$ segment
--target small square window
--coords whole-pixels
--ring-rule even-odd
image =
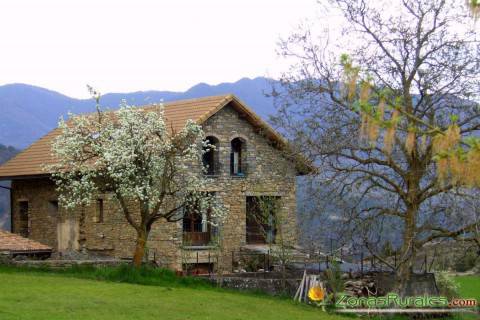
[[[104,221],[104,203],[103,199],[97,199],[96,206],[95,217],[94,221],[98,223],[103,223]]]
[[[58,214],[59,208],[58,201],[54,200],[48,202],[48,214],[51,216],[56,216]]]

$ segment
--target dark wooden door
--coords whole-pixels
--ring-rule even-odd
[[[18,203],[19,207],[19,211],[18,228],[15,232],[26,238],[30,237],[29,236],[29,205],[28,201],[21,201]]]

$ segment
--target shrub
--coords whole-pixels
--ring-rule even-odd
[[[260,269],[264,269],[264,257],[263,255],[255,254],[244,254],[246,255],[241,255],[239,263],[239,267],[245,268],[244,269],[248,272],[256,272]]]
[[[460,257],[456,259],[456,261],[454,265],[455,271],[459,272],[463,272],[468,271],[474,268],[477,262],[478,257],[477,253],[473,250],[469,250],[466,252]]]
[[[129,264],[123,264],[118,266],[100,266],[76,265],[67,268],[55,269],[49,268],[45,266],[40,268],[24,267],[1,267],[2,271],[13,271],[58,274],[75,277],[89,279],[146,285],[163,286],[167,286],[171,287],[178,286],[203,287],[211,287],[211,284],[205,279],[190,277],[179,277],[172,271],[168,269],[156,268],[149,266],[143,266],[136,268]]]
[[[458,283],[456,283],[452,276],[445,272],[439,272],[435,274],[435,278],[437,286],[439,290],[440,295],[446,296],[448,298],[458,297],[459,295],[459,287]]]
[[[332,295],[331,299],[334,304],[336,300],[336,299],[345,289],[345,283],[343,279],[342,278],[342,274],[340,266],[338,262],[334,261],[331,265],[331,267],[325,271],[325,274],[327,282],[328,289],[330,290]]]

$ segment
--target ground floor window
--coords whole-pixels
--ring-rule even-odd
[[[30,232],[29,231],[29,202],[27,201],[19,201],[18,206],[19,210],[18,211],[18,225],[17,230],[14,230],[15,232],[24,237],[28,237]]]
[[[53,201],[48,201],[48,213],[50,216],[54,216],[54,217],[58,215],[59,208],[58,201],[56,200],[51,200]]]
[[[99,223],[103,223],[104,221],[104,200],[102,199],[97,199],[96,204],[94,220],[94,222]]]
[[[191,201],[187,201],[184,212],[183,223],[183,239],[184,245],[191,246],[199,246],[208,245],[212,239],[212,227],[209,223],[210,218],[209,209],[201,208],[201,203],[199,199]]]
[[[280,197],[274,196],[247,196],[246,201],[246,240],[247,244],[261,244],[274,243],[275,241],[276,228],[275,219],[278,209],[279,211],[278,205],[280,201]]]

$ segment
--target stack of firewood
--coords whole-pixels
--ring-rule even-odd
[[[349,280],[345,281],[345,292],[350,295],[355,296],[373,296],[377,295],[377,290],[373,276],[365,276],[362,278]]]

